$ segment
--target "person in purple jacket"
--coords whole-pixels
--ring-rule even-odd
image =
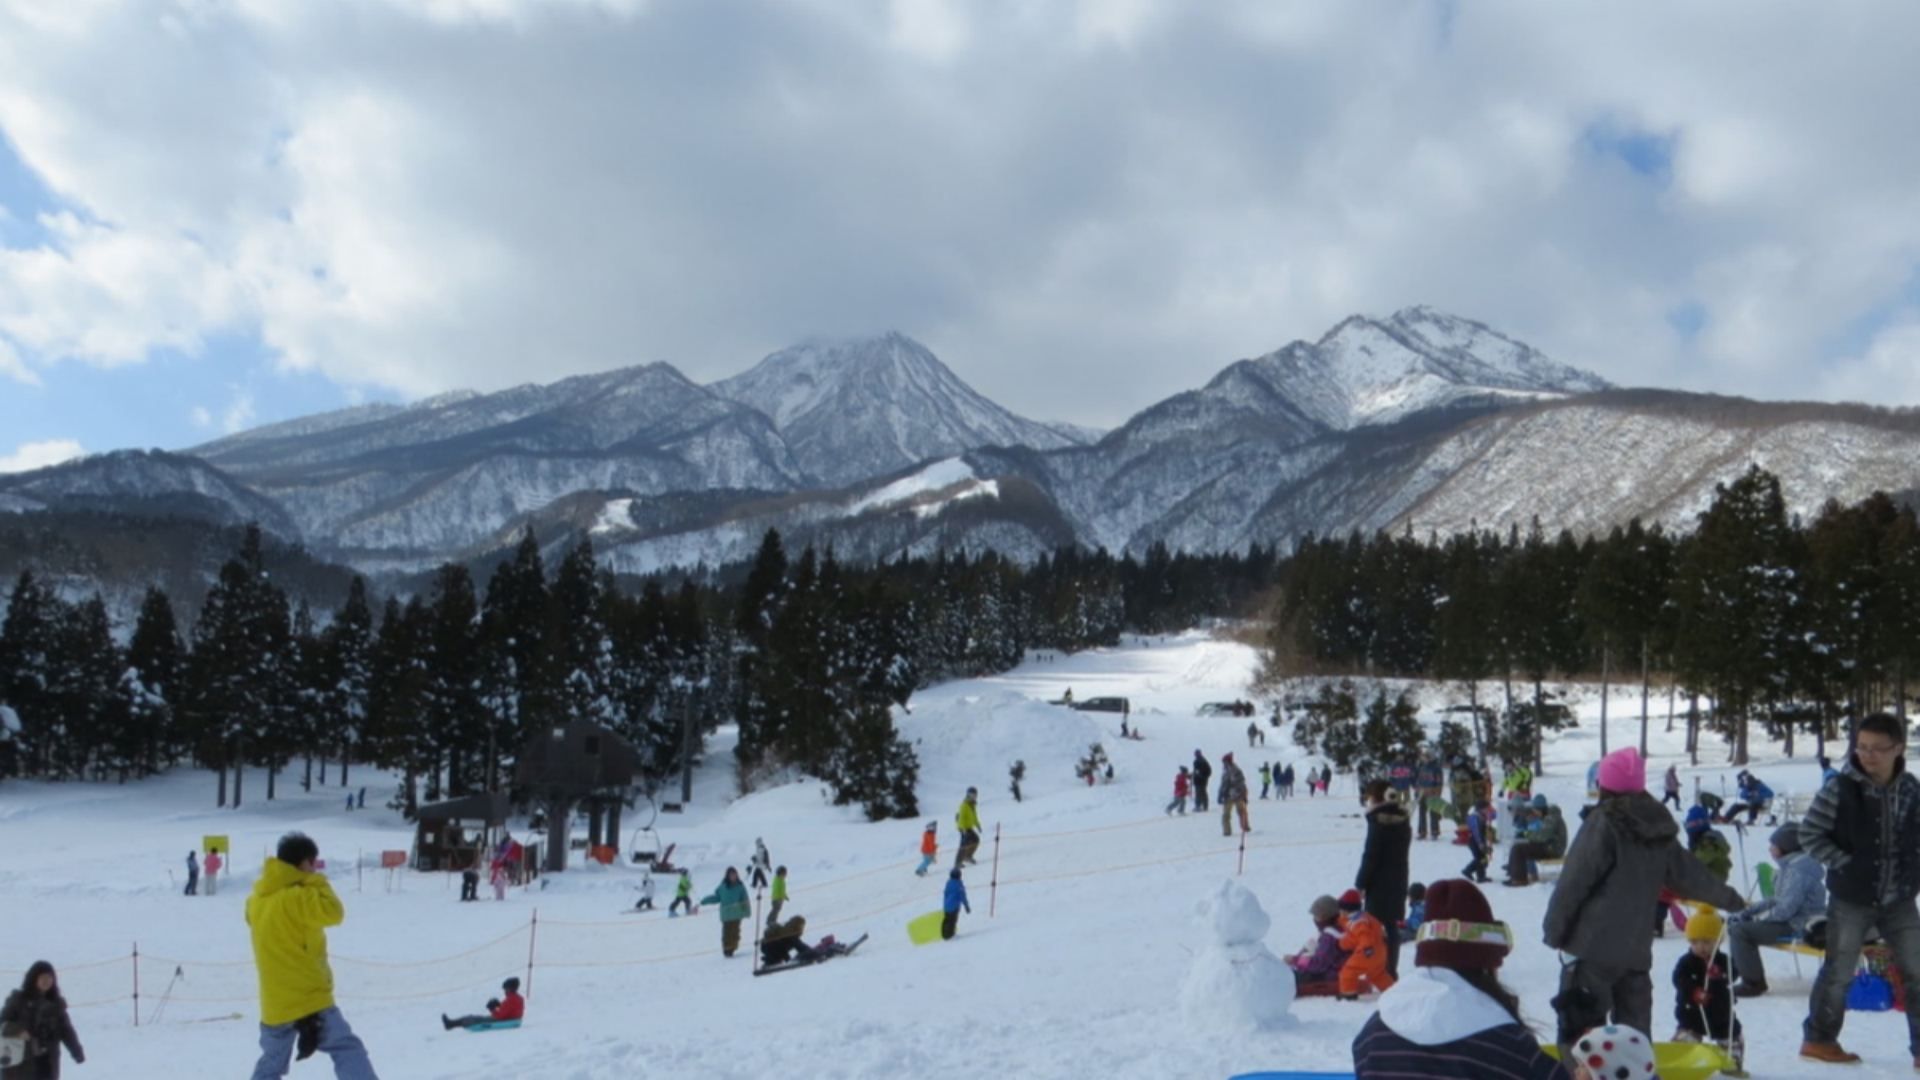
[[[1338,992],[1338,975],[1348,956],[1338,945],[1343,932],[1338,905],[1332,896],[1322,895],[1311,903],[1309,913],[1316,927],[1316,936],[1312,947],[1287,958],[1286,962],[1296,976],[1296,997],[1335,996]]]
[[[1542,1051],[1538,1039],[1521,1018],[1518,999],[1498,981],[1496,972],[1513,945],[1510,928],[1494,919],[1485,895],[1468,880],[1452,879],[1428,886],[1426,919],[1418,935],[1413,970],[1382,995],[1376,1011],[1352,1043],[1357,1080],[1394,1080],[1417,1077],[1463,1080],[1571,1080],[1566,1068]]]

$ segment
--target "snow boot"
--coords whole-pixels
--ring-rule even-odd
[[[1804,1041],[1800,1049],[1799,1056],[1804,1060],[1829,1064],[1858,1064],[1861,1060],[1859,1055],[1846,1051],[1836,1042],[1824,1042]]]
[[[1769,991],[1766,983],[1743,980],[1734,987],[1733,993],[1736,998],[1745,999],[1764,995]]]

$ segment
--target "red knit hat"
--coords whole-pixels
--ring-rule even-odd
[[[1415,953],[1415,966],[1494,970],[1498,968],[1512,948],[1512,933],[1506,925],[1495,920],[1484,894],[1472,883],[1463,879],[1448,879],[1428,885],[1425,920],[1418,931]]]
[[[1362,896],[1357,889],[1348,889],[1339,898],[1338,905],[1342,910],[1351,911],[1357,911],[1363,906]]]

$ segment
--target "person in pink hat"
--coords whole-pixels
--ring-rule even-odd
[[[1544,943],[1566,954],[1558,994],[1552,1001],[1558,1017],[1557,1041],[1564,1054],[1583,1033],[1611,1022],[1645,1034],[1651,1031],[1653,995],[1651,978],[1653,929],[1647,917],[1665,887],[1679,896],[1733,912],[1745,907],[1742,894],[1719,881],[1678,842],[1679,828],[1667,810],[1645,790],[1645,764],[1635,748],[1625,748],[1602,759],[1598,777],[1601,796],[1572,842],[1544,919]]]

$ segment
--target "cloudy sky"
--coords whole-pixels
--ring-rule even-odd
[[[1784,397],[1920,404],[1920,99],[1911,69],[1920,11],[1910,0],[1847,3],[1212,2],[1128,0],[0,0],[0,470],[121,446],[185,447],[241,427],[357,402],[508,385],[660,359],[711,382],[803,337],[900,330],[923,341],[974,387],[1025,415],[1107,426],[1243,357],[1320,334],[1342,317],[1424,303],[1476,318],[1618,382]]]

